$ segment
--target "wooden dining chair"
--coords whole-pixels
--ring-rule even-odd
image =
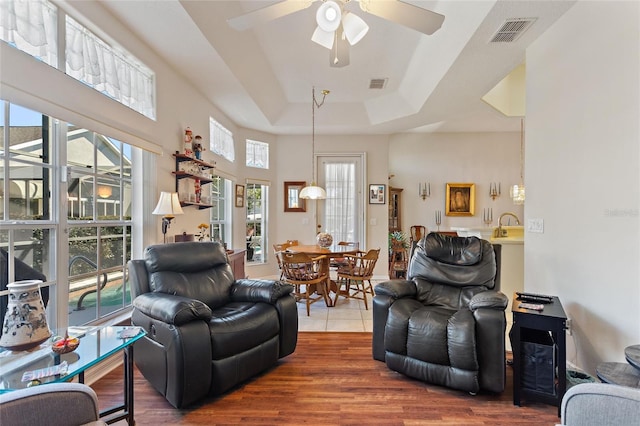
[[[376,249],[371,249],[366,252],[359,252],[355,255],[345,254],[346,265],[338,269],[338,287],[334,302],[334,306],[339,296],[344,296],[347,298],[354,298],[364,301],[365,309],[368,309],[367,293],[374,297],[373,287],[371,283],[373,272],[379,256],[380,248]]]
[[[303,253],[291,253],[280,251],[278,254],[282,267],[284,281],[294,286],[294,294],[297,301],[304,299],[306,304],[307,316],[310,316],[310,305],[320,300],[324,300],[327,306],[331,305],[329,298],[328,300],[327,275],[322,266],[325,256],[312,257]]]
[[[421,225],[415,225],[410,227],[410,241],[412,242],[416,241],[416,242],[426,235],[426,227]]]
[[[330,267],[336,269],[337,269],[342,266],[346,266],[346,261],[344,257],[340,257],[336,258],[331,258],[330,261]],[[340,241],[337,246],[344,246],[352,248],[354,250],[358,250],[359,248],[359,243],[357,242]]]
[[[273,249],[276,256],[279,272],[280,270],[280,280],[284,279],[284,275],[283,271],[280,257],[278,256],[278,252],[280,252],[284,251],[289,247],[298,245],[298,240],[288,240],[284,243],[278,244],[273,244]]]

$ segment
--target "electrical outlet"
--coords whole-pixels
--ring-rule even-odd
[[[567,318],[566,323],[566,327],[565,325],[566,331],[569,335],[572,335],[573,332],[572,327],[572,320],[569,318]]]
[[[528,219],[527,228],[528,232],[539,233],[544,233],[544,220],[540,218],[531,218],[533,219]]]

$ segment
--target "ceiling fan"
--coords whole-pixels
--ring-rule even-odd
[[[227,20],[230,26],[239,31],[243,31],[266,22],[286,16],[308,8],[313,2],[318,1],[322,3],[318,8],[316,14],[317,27],[313,33],[311,40],[331,50],[330,59],[330,67],[342,67],[349,64],[349,54],[348,47],[357,43],[365,36],[369,28],[364,20],[350,11],[345,10],[345,5],[351,1],[358,1],[361,10],[365,12],[418,31],[427,35],[431,35],[441,27],[444,20],[444,15],[397,0],[285,0]]]

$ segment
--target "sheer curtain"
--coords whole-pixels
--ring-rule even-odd
[[[354,163],[350,162],[328,162],[324,164],[325,184],[325,189],[327,193],[327,197],[324,203],[324,231],[331,234],[335,243],[342,241],[358,241],[357,228],[355,221],[357,217],[356,207],[356,198],[357,194],[356,185],[356,167]]]
[[[46,1],[24,0],[7,1],[3,0],[0,3],[0,35],[3,40],[36,58],[52,66],[57,68],[57,8],[52,4]]]
[[[113,98],[150,118],[155,119],[154,104],[153,106],[154,90],[153,73],[135,61],[130,57],[108,45],[75,20],[67,15],[66,20],[66,73]]]

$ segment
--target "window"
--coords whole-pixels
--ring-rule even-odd
[[[20,1],[10,0],[0,2],[0,37],[11,45],[54,67],[59,68],[58,62],[65,62],[64,71],[71,77],[82,82],[128,107],[150,118],[155,120],[155,88],[154,73],[140,61],[120,47],[110,45],[47,0]],[[64,31],[66,40],[64,61],[58,61],[57,52],[58,41],[57,15],[65,16],[66,23]]]
[[[47,311],[52,318],[48,321],[52,327],[86,324],[99,321],[131,305],[130,293],[126,279],[126,265],[131,256],[132,233],[131,212],[132,188],[132,154],[136,148],[106,136],[58,120],[7,102],[0,102],[0,122],[3,139],[0,157],[4,166],[0,169],[0,247],[44,274],[48,280],[45,286],[63,286],[65,295],[51,298]],[[64,171],[67,175],[59,179],[53,171]],[[14,279],[13,272],[9,271],[6,283]],[[58,264],[66,264],[63,271],[56,269]],[[0,297],[6,297],[7,291],[0,289]],[[60,296],[60,292],[50,291],[50,295]],[[61,312],[69,315],[64,318],[57,314]],[[8,127],[4,122],[4,117],[8,117]]]
[[[212,118],[210,118],[210,148],[212,152],[232,162],[235,160],[235,154],[233,137],[232,132],[224,127]]]
[[[250,140],[246,140],[246,166],[265,169],[269,169],[269,146],[267,143],[256,141]]]
[[[266,237],[268,235],[267,228],[266,218],[268,194],[268,186],[260,183],[247,183],[246,188],[247,234],[246,232],[247,246],[247,264],[265,263],[267,250],[264,247],[268,247]]]
[[[211,187],[211,226],[209,234],[214,241],[220,241],[227,244],[227,247],[231,247],[232,242],[231,238],[232,236],[231,209],[233,201],[233,197],[228,196],[233,194],[232,189],[232,182],[220,176],[215,175],[212,177],[213,181],[209,186]]]

